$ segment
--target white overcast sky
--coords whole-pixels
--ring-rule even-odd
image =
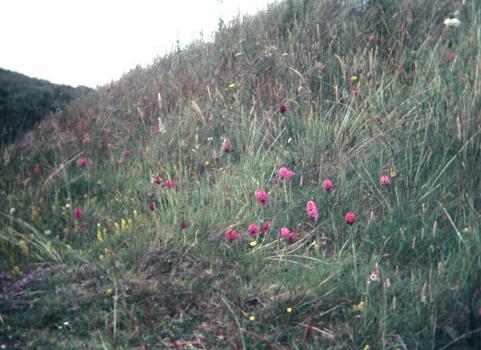
[[[183,45],[199,37],[202,30],[205,37],[217,29],[219,18],[223,18],[227,22],[239,14],[252,14],[265,8],[276,0],[21,0],[0,0],[0,67],[61,84],[95,86],[109,83],[139,64],[145,66],[174,47],[177,40]]]

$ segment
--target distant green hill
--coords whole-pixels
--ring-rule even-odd
[[[29,77],[22,74],[0,68],[0,141],[8,141],[12,139],[19,133],[32,127],[47,114],[60,109],[70,101],[92,90],[84,86],[80,86],[76,88],[70,86],[54,84],[44,80]]]

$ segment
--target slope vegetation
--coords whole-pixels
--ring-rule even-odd
[[[3,149],[4,163],[1,174],[0,263],[0,344],[29,348],[368,349],[477,349],[481,343],[480,179],[481,159],[481,71],[480,1],[383,1],[291,0],[270,7],[267,11],[220,27],[212,43],[194,43],[157,60],[150,68],[133,70],[117,82],[70,104],[66,113],[52,115],[22,141]]]

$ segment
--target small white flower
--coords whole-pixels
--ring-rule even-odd
[[[65,326],[69,326],[69,322],[67,321],[66,321],[62,324]]]
[[[292,139],[293,138],[289,138],[287,142],[290,143],[291,143]]]
[[[67,209],[71,208],[71,204],[69,203],[68,202],[65,206],[66,210]]]
[[[446,18],[444,21],[445,26],[450,27],[459,27],[461,23],[461,21],[459,19],[455,18]]]
[[[15,213],[16,209],[12,207],[11,209],[10,207],[10,215],[13,215]]]
[[[378,282],[379,280],[379,275],[374,271],[372,272],[371,272],[368,278],[368,283],[373,282]]]
[[[389,278],[388,278],[384,281],[383,286],[385,289],[389,289],[391,287],[391,283]]]
[[[51,233],[51,231],[50,230],[46,230],[44,231],[45,235],[50,235]]]
[[[166,131],[166,129],[160,117],[158,117],[158,129],[159,133],[165,133]]]

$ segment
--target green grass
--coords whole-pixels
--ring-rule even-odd
[[[150,68],[133,70],[117,82],[71,104],[68,113],[51,116],[36,133],[15,144],[2,147],[5,166],[1,169],[0,264],[0,343],[9,348],[114,349],[135,348],[284,349],[476,349],[481,345],[480,198],[481,140],[480,117],[481,8],[477,1],[387,1],[347,2],[303,0],[283,2],[258,15],[219,28],[214,42],[192,44],[157,60]],[[246,228],[250,223],[262,224],[266,219],[272,224],[269,232],[259,235],[253,248]],[[317,223],[306,218],[305,207],[308,200],[314,200],[320,213]],[[297,232],[296,242],[286,243],[278,237],[281,226]],[[292,180],[280,181],[277,172],[282,165],[295,171]],[[154,176],[176,180],[172,189],[150,182]],[[259,188],[269,193],[267,205],[257,203],[253,193]],[[443,20],[454,15],[461,21],[460,27],[445,27]],[[343,221],[347,210],[356,213],[357,221],[352,227]],[[231,227],[240,234],[234,242],[227,241],[223,233]],[[325,177],[333,180],[334,190],[327,194],[321,187]],[[380,175],[390,175],[392,184],[381,187]],[[80,157],[91,160],[86,168],[78,167]],[[85,210],[85,216],[75,219],[74,208]],[[225,141],[233,146],[230,153],[221,152]],[[288,105],[284,115],[277,110],[281,101]],[[40,176],[31,172],[37,164],[44,170]],[[54,169],[61,175],[56,179],[48,179]],[[129,156],[121,156],[124,148],[131,150]]]

